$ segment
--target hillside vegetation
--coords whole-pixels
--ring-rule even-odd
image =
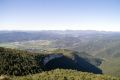
[[[106,75],[97,75],[92,73],[82,72],[74,70],[62,69],[57,69],[55,70],[54,70],[43,72],[39,74],[30,75],[21,77],[14,77],[13,80],[120,80],[119,78],[113,77]]]
[[[33,55],[32,53],[28,53],[27,51],[16,50],[14,49],[4,48],[0,47],[0,74],[11,75],[15,75],[17,76],[30,74],[37,73],[42,71],[42,66],[43,66],[41,62],[40,64],[40,62],[44,56],[45,55],[35,55],[37,54]]]
[[[72,51],[68,50],[59,50],[59,52],[65,51],[66,53],[62,53],[63,56],[59,58],[54,58],[56,59],[51,60],[46,64],[44,66],[44,61],[45,57],[48,57],[49,59],[49,55],[53,54],[54,57],[54,54],[60,54],[55,51],[57,50],[53,51],[50,51],[55,53],[49,53],[45,55],[44,53],[40,54],[42,53],[32,53],[25,51],[13,49],[5,48],[0,47],[0,74],[13,75],[19,76],[24,75],[38,73],[43,71],[50,70],[58,68],[65,69],[71,69],[87,72],[99,73],[100,75],[102,72],[102,71],[94,65],[89,62],[88,61],[89,57],[88,59],[84,57],[83,59],[82,57],[77,55],[77,52]],[[96,59],[94,60],[93,58],[93,63],[94,61],[97,65],[97,61],[95,61]],[[68,57],[68,55],[70,56],[72,57]],[[72,52],[73,53],[71,53],[68,52]],[[70,54],[66,54],[68,53],[69,53]]]

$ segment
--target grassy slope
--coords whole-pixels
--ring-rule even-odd
[[[101,66],[100,67],[103,71],[103,73],[108,74],[114,76],[120,77],[120,58],[112,58],[114,59],[109,59],[103,62]]]
[[[13,80],[120,80],[119,78],[117,78],[105,75],[98,75],[91,73],[82,72],[73,70],[69,70],[65,69],[67,70],[61,69],[57,69],[55,70],[43,72],[39,74],[30,75],[21,77],[14,77]]]

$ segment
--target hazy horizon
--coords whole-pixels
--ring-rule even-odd
[[[0,31],[5,30],[32,30],[36,31],[43,30],[88,30],[107,31],[120,31],[120,1],[118,0],[73,0],[33,0],[0,0]]]

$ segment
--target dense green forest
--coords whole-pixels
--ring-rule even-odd
[[[44,56],[45,55],[38,55],[34,54],[34,56],[32,53],[28,53],[27,51],[16,50],[14,49],[4,48],[0,47],[0,74],[9,75],[14,75],[19,76],[24,75],[31,74],[39,72],[43,71],[42,70],[42,63],[39,63],[42,59]]]

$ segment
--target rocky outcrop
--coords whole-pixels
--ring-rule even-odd
[[[43,61],[44,65],[46,65],[50,60],[62,57],[65,55],[61,54],[49,54],[49,55],[45,57]]]

